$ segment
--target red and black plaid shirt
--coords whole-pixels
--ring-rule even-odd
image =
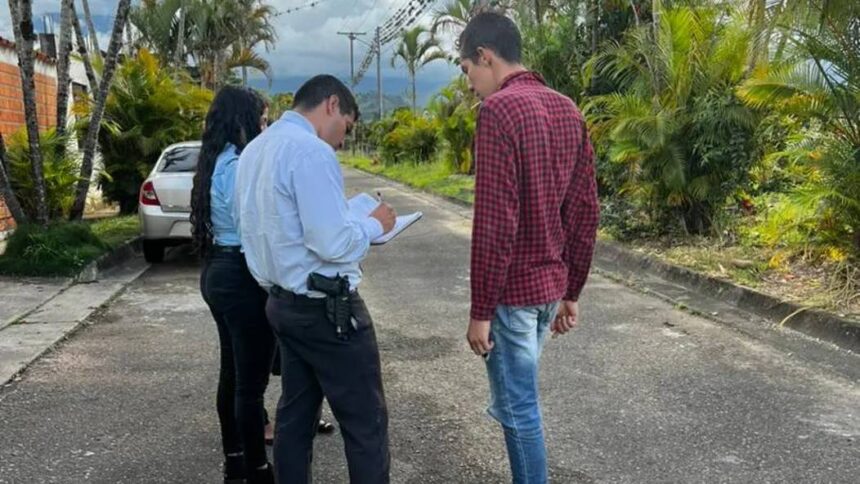
[[[498,305],[525,306],[542,304],[562,299],[577,300],[588,275],[595,241],[599,215],[593,153],[582,115],[570,99],[548,88],[538,73],[522,72],[509,76],[498,91],[484,100],[480,109],[475,138],[476,180],[471,261],[472,319],[491,320]]]

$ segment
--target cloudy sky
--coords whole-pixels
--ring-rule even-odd
[[[323,72],[331,73],[344,78],[349,77],[349,42],[346,37],[337,35],[337,31],[365,31],[369,34],[363,38],[370,42],[373,30],[391,16],[406,0],[320,0],[317,6],[286,13],[288,9],[306,5],[312,0],[264,0],[283,13],[274,19],[279,38],[274,49],[267,53],[261,52],[271,64],[275,78],[307,76]],[[102,49],[106,49],[108,34],[115,11],[116,0],[88,0],[95,20]],[[443,84],[459,71],[440,60],[429,65],[418,75],[423,84]],[[59,12],[59,0],[33,0],[34,21],[38,31],[42,30],[42,15]],[[403,68],[397,70],[390,67],[391,50],[394,42],[383,48],[383,78],[406,78]],[[13,39],[7,0],[0,2],[0,36]],[[368,48],[356,41],[356,69],[361,62]],[[375,64],[367,76],[375,78]],[[437,0],[436,4],[440,6],[444,0]],[[78,11],[82,15],[79,0]]]

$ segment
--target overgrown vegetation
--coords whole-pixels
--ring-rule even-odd
[[[7,241],[5,252],[0,257],[0,274],[24,276],[71,276],[76,274],[86,265],[111,249],[136,236],[139,232],[138,220],[136,216],[127,216],[81,223],[75,222],[56,222],[46,226],[28,224],[20,226]]]
[[[455,199],[463,202],[470,203],[474,202],[474,178],[470,176],[451,173],[446,163],[442,160],[417,164],[409,163],[385,164],[377,160],[364,156],[354,156],[344,155],[340,158],[344,164],[367,172],[381,175],[401,182],[413,187]]]
[[[553,0],[549,2],[501,2],[493,5],[511,14],[522,29],[525,64],[543,74],[548,84],[578,102],[587,117],[597,158],[604,235],[697,270],[780,293],[800,301],[860,314],[860,47],[860,4],[846,0],[787,2],[756,2]],[[431,155],[394,143],[413,134],[412,124],[391,116],[371,126],[370,148],[380,162],[363,167],[411,184],[412,172],[424,172],[427,159],[440,166],[435,178],[472,173],[471,147],[477,104],[460,78],[444,89],[418,118],[435,126],[438,144]],[[436,30],[459,31],[473,14],[487,8],[486,2],[455,0],[439,12]],[[402,136],[385,137],[397,130]]]
[[[205,116],[212,98],[211,91],[197,87],[186,74],[167,69],[147,50],[141,48],[136,57],[126,59],[119,68],[107,100],[105,116],[99,138],[99,146],[102,154],[104,169],[99,182],[106,199],[119,203],[121,214],[134,213],[137,208],[137,198],[140,185],[153,167],[163,149],[172,143],[200,139]],[[87,106],[77,106],[85,114]]]
[[[42,155],[43,173],[46,191],[46,200],[49,217],[55,219],[67,216],[74,201],[74,189],[79,179],[80,163],[78,159],[65,150],[59,148],[69,142],[68,136],[59,136],[54,128],[40,133],[40,145],[43,151]],[[32,174],[30,153],[26,131],[22,129],[7,139],[6,159],[11,186],[28,218],[36,220],[38,198]]]

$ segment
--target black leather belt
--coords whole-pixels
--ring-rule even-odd
[[[272,286],[269,290],[270,296],[286,302],[305,305],[324,306],[326,303],[326,298],[314,298],[304,295],[296,294],[279,286]]]
[[[241,246],[231,246],[213,245],[212,250],[215,253],[242,254]]]

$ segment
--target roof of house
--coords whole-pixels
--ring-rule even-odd
[[[35,58],[42,62],[50,64],[56,64],[56,59],[48,56],[41,52],[37,51],[35,53]],[[0,48],[3,48],[15,51],[16,47],[15,42],[0,36]]]

